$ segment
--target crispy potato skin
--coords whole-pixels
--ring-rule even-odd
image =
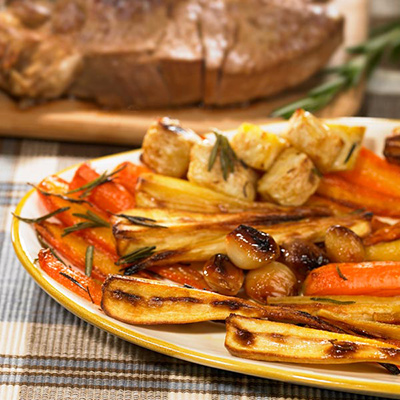
[[[294,148],[290,148],[283,151],[277,159],[274,164],[261,178],[258,182],[257,187],[258,193],[266,200],[271,200],[281,205],[290,206],[298,206],[304,204],[308,199],[317,189],[320,181],[319,177],[311,160],[306,154],[299,151]]]
[[[173,177],[184,177],[188,169],[190,158],[190,151],[194,143],[200,143],[201,139],[193,131],[187,130],[172,131],[166,128],[167,124],[177,127],[180,127],[179,121],[167,118],[163,118],[152,123],[145,136],[143,142],[143,146],[142,161],[157,173]]]
[[[240,162],[235,162],[234,172],[229,174],[227,180],[224,180],[222,170],[220,164],[220,158],[218,154],[213,167],[209,172],[208,165],[213,145],[209,142],[204,142],[201,144],[197,144],[193,146],[190,155],[190,161],[188,174],[188,178],[190,182],[209,188],[221,193],[240,199],[251,201],[255,199],[256,192],[255,185],[258,175],[253,169],[244,167]]]
[[[262,130],[259,126],[247,123],[243,123],[238,129],[236,133],[231,140],[231,145],[237,156],[249,166],[255,169],[263,171],[267,171],[281,152],[288,147],[287,142],[283,139],[276,135]]]
[[[316,117],[310,113],[300,109],[294,113],[289,122],[289,127],[283,136],[290,144],[299,150],[307,154],[315,164],[320,171],[324,173],[330,171],[344,146],[344,140],[338,135],[333,133],[328,126],[324,124]]]

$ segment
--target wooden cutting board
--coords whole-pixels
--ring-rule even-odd
[[[278,107],[305,95],[310,88],[310,84],[306,84],[296,90],[262,101],[257,102],[248,106],[214,110],[200,107],[138,111],[129,110],[119,111],[104,110],[91,103],[82,101],[65,99],[50,102],[25,109],[21,109],[17,103],[4,94],[0,93],[0,134],[5,136],[39,138],[57,140],[139,145],[151,121],[159,116],[169,116],[181,120],[184,126],[190,127],[199,133],[208,131],[212,126],[221,129],[233,129],[245,121],[261,124],[271,121],[268,117],[272,111]],[[332,2],[341,10],[346,19],[345,38],[343,47],[334,55],[333,63],[343,62],[345,55],[344,48],[366,39],[368,21],[367,0],[336,0]],[[359,86],[341,94],[328,106],[318,113],[322,116],[329,117],[350,116],[355,114],[360,107],[364,92],[364,83]]]

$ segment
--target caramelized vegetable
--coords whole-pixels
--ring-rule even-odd
[[[388,162],[394,164],[400,164],[400,135],[397,134],[397,135],[389,137],[386,138],[385,142],[384,155]]]
[[[346,206],[358,209],[367,209],[381,216],[396,217],[400,217],[400,197],[396,197],[385,194],[347,181],[336,174],[328,174],[323,177],[317,191],[318,194],[328,198]]]
[[[273,238],[268,234],[246,225],[241,225],[226,236],[226,250],[229,257],[235,265],[240,268],[248,270],[262,267],[279,257],[280,253],[279,247]]]
[[[336,225],[329,228],[327,231],[325,239],[325,244],[327,255],[331,262],[341,263],[362,262],[365,258],[365,250],[361,238],[348,228],[340,225]]]
[[[400,223],[395,223],[397,224],[382,227],[371,234],[364,239],[364,245],[368,246],[384,242],[389,242],[400,239]]]
[[[323,295],[361,295],[384,296],[395,296],[400,295],[400,262],[377,261],[375,262],[329,264],[312,271],[308,276],[304,284],[304,294],[308,296]]]
[[[137,165],[130,162],[125,162],[118,165],[113,171],[119,171],[113,178],[113,182],[121,185],[126,188],[131,195],[135,195],[136,187],[137,182],[141,174],[151,172],[150,169],[145,166]]]
[[[400,363],[400,348],[380,341],[344,334],[329,332],[252,318],[235,315],[231,315],[226,322],[227,333],[225,341],[225,346],[231,354],[240,357],[258,360],[321,364],[341,364],[361,362],[381,362]]]
[[[67,236],[62,236],[63,230],[61,226],[47,222],[42,222],[44,223],[34,225],[36,230],[48,245],[56,250],[59,254],[81,270],[85,271],[85,260],[86,250],[89,244],[85,239],[75,234],[71,234]],[[118,273],[120,268],[114,264],[117,260],[118,256],[112,257],[100,249],[94,248],[93,265],[92,277],[103,280],[109,274]]]
[[[183,287],[158,281],[114,275],[107,279],[103,286],[102,308],[107,315],[127,323],[142,325],[157,324],[182,324],[214,320],[223,320],[229,316],[231,312],[251,316],[264,316],[268,314],[268,310],[250,301],[234,297],[230,297],[207,291]]]
[[[97,305],[100,305],[101,295],[101,285],[91,278],[85,275],[76,269],[68,267],[60,261],[51,253],[50,249],[43,249],[39,251],[38,257],[38,261],[41,268],[44,271],[52,278],[65,287],[73,292]]]
[[[329,260],[326,255],[325,251],[309,240],[295,239],[281,246],[281,256],[280,260],[286,265],[290,267],[293,270],[300,280],[303,280],[309,271],[329,263]]]
[[[38,188],[49,194],[45,195],[41,192],[38,192],[40,199],[48,211],[54,211],[60,208],[68,206],[70,210],[57,215],[57,219],[62,222],[65,226],[71,226],[85,221],[80,217],[76,214],[85,215],[89,210],[104,219],[107,219],[107,214],[101,212],[86,204],[76,204],[61,198],[50,194],[65,195],[69,189],[68,183],[62,179],[56,176],[49,176],[39,184]],[[85,238],[89,243],[102,249],[113,257],[115,254],[115,242],[111,227],[110,228],[102,227],[89,228],[78,230],[77,234]],[[74,197],[76,194],[68,195]]]
[[[266,202],[252,202],[229,196],[184,180],[151,173],[141,175],[135,194],[137,207],[145,207],[166,208],[187,211],[206,213],[220,213],[249,211],[266,212],[281,212],[293,214],[304,217],[323,216],[332,215],[329,209],[318,207],[303,207],[289,208]]]
[[[217,254],[207,261],[203,268],[203,272],[204,278],[211,289],[221,294],[228,295],[236,295],[242,287],[244,280],[244,274],[242,269],[236,267],[229,259],[226,255],[221,254]]]
[[[207,284],[202,273],[191,265],[183,265],[178,264],[172,265],[150,267],[149,270],[159,275],[164,278],[176,283],[184,285],[188,285],[194,288],[199,289],[209,289]]]
[[[368,261],[400,261],[400,240],[393,240],[395,241],[377,243],[373,245],[365,247],[366,259]]]
[[[268,297],[290,296],[295,294],[297,286],[297,278],[290,268],[283,264],[278,262],[272,262],[263,267],[249,271],[246,276],[245,287],[246,294],[251,298],[266,305]]]
[[[378,192],[395,197],[400,197],[400,167],[390,163],[373,152],[365,148],[362,148],[354,168],[353,170],[337,173],[338,176],[353,184],[362,186],[370,190]]]
[[[117,213],[135,207],[135,198],[126,190],[124,186],[114,182],[110,178],[103,183],[95,187],[87,193],[87,197],[94,205],[104,212],[108,212]],[[96,181],[100,178],[100,175],[86,163],[83,163],[77,170],[73,179],[70,184],[70,190],[74,190]]]

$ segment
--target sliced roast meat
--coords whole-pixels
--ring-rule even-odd
[[[93,100],[102,105],[118,108],[149,108],[179,106],[202,103],[211,106],[224,106],[266,97],[303,82],[324,65],[342,40],[343,20],[338,16],[329,12],[327,6],[317,6],[306,0],[57,0],[33,0],[25,5],[23,0],[16,1],[0,14],[0,87],[17,97],[50,98],[71,94],[77,97]],[[41,6],[50,3],[50,17]],[[29,18],[29,8],[36,4],[35,12]]]
[[[227,12],[231,19],[236,22],[236,42],[229,51],[225,59],[217,90],[218,96],[211,104],[223,105],[242,102],[271,95],[298,84],[304,81],[326,64],[332,54],[342,40],[342,19],[336,14],[328,15],[321,6],[310,5],[306,6],[304,1],[294,0],[248,0],[244,2],[240,0],[229,0]]]

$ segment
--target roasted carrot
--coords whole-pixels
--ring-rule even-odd
[[[170,280],[176,283],[189,285],[195,288],[200,289],[209,289],[209,288],[201,273],[196,269],[187,264],[187,266],[181,265],[173,265],[169,266],[157,266],[149,268],[149,270],[156,273],[162,277]]]
[[[393,165],[386,160],[380,157],[373,152],[365,148],[362,148],[354,168],[353,170],[334,173],[347,181],[374,191],[386,194],[386,195],[400,198],[400,166]]]
[[[329,264],[313,270],[307,277],[304,283],[304,295],[310,296],[349,295],[394,296],[400,295],[400,262],[382,261],[374,262],[350,263]]]
[[[348,207],[340,204],[327,198],[317,195],[314,194],[309,198],[305,204],[306,206],[317,207],[323,207],[327,208],[332,211],[333,215],[341,215],[346,214],[354,210],[354,208]]]
[[[43,222],[40,224],[35,224],[35,228],[46,243],[64,258],[78,268],[83,271],[85,270],[85,264],[86,250],[90,243],[83,238],[73,233],[63,237],[63,227],[60,225],[47,222]],[[109,274],[118,274],[120,271],[120,267],[116,266],[115,263],[118,258],[116,252],[114,257],[111,257],[109,253],[106,253],[100,249],[95,248],[93,256],[93,269],[92,276],[96,279],[103,280]]]
[[[88,200],[100,209],[106,212],[118,213],[124,210],[131,209],[135,206],[135,200],[133,195],[122,185],[113,181],[108,181],[108,182],[98,185],[90,191],[87,197]],[[74,177],[69,186],[70,190],[75,190],[95,180],[101,176],[85,162],[76,170]]]
[[[400,197],[393,197],[346,181],[335,174],[326,174],[321,180],[317,193],[322,196],[349,207],[368,210],[382,216],[396,217],[400,217]]]
[[[43,203],[49,212],[54,211],[60,208],[68,206],[71,209],[57,215],[57,219],[66,227],[71,226],[83,221],[83,219],[74,215],[75,214],[84,214],[88,211],[94,212],[98,215],[98,211],[86,204],[80,204],[72,203],[67,200],[51,195],[46,195],[39,191],[38,193]],[[87,228],[76,231],[77,234],[83,237],[91,244],[102,249],[112,255],[114,255],[116,251],[115,241],[111,227],[98,227],[94,228]],[[58,195],[65,195],[69,189],[68,183],[62,179],[56,176],[51,176],[46,178],[39,184],[38,189],[46,193],[50,193]],[[99,216],[105,220],[109,217],[104,213],[101,212]],[[69,197],[73,197],[75,195],[68,195]]]
[[[364,245],[368,246],[383,242],[389,242],[395,240],[400,239],[400,222],[393,225],[384,226],[368,236],[364,240]]]
[[[92,278],[85,275],[78,270],[69,267],[65,265],[54,256],[49,249],[42,249],[39,251],[38,258],[39,264],[42,270],[55,280],[65,287],[82,297],[98,305],[100,304],[102,294],[101,289],[101,284],[97,282]]]
[[[150,169],[144,166],[137,165],[130,162],[124,162],[117,166],[114,171],[120,170],[115,176],[113,180],[114,182],[119,184],[126,188],[130,193],[130,194],[135,195],[135,190],[138,179],[142,173],[152,172]]]

